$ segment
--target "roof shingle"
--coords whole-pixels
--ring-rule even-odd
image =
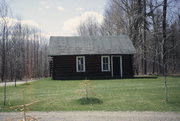
[[[136,52],[131,40],[130,40],[128,36],[124,35],[120,35],[118,36],[85,36],[87,37],[82,36],[78,37],[79,36],[69,37],[52,36],[50,37],[49,50],[49,54],[50,56],[65,55],[80,55],[99,54],[135,54]]]

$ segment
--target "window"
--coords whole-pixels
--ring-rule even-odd
[[[76,59],[76,72],[85,72],[85,57],[83,56],[77,56]]]
[[[108,56],[102,56],[101,59],[101,70],[104,71],[110,71],[110,57]]]

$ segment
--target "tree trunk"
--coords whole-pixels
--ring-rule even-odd
[[[5,77],[6,63],[6,28],[4,25],[3,30],[3,31],[2,35],[3,33],[2,38],[2,57],[1,61],[2,59],[2,63],[1,78],[2,82],[4,82],[4,103],[2,104],[6,105],[6,82]]]
[[[165,63],[166,56],[165,55],[165,51],[166,47],[165,49],[166,41],[166,21],[167,7],[167,0],[164,0],[163,11],[163,16],[162,27],[163,31],[162,29],[163,35],[163,37],[161,45],[161,62],[162,66],[164,66],[164,69],[163,67],[161,68],[161,72],[165,73],[164,72],[163,70],[165,69],[166,72],[166,63],[165,65],[166,61]]]
[[[164,0],[163,11],[163,20],[162,24],[163,30],[162,29],[163,33],[162,48],[162,53],[161,58],[162,56],[161,60],[162,58],[162,65],[161,66],[163,70],[164,79],[165,89],[165,99],[167,103],[168,99],[167,92],[167,87],[166,72],[166,63],[165,58],[166,60],[165,52],[166,38],[166,21],[167,7],[167,0]]]
[[[143,61],[144,67],[144,74],[147,74],[147,65],[146,58],[147,60],[146,55],[147,51],[146,46],[147,46],[146,39],[146,0],[143,0],[143,9],[144,7],[143,12],[143,26],[144,24],[143,31],[143,43],[144,49],[143,47],[144,55],[144,63]]]

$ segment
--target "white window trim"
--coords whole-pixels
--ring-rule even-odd
[[[76,72],[85,72],[85,56],[76,56]],[[81,71],[82,70],[78,70],[78,58],[83,58],[83,70]]]
[[[122,56],[120,56],[120,68],[121,74],[120,74],[122,79],[123,76],[123,74],[122,70],[123,72],[122,67]]]
[[[110,56],[101,56],[101,71],[104,72],[109,72],[110,70]],[[108,70],[104,70],[103,67],[103,58],[106,58],[104,57],[108,58]]]

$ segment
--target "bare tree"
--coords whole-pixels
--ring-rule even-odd
[[[7,66],[6,60],[7,62],[6,58],[7,58],[6,56],[7,52],[6,54],[7,49],[8,33],[8,27],[7,22],[8,22],[6,18],[8,14],[8,7],[6,1],[5,2],[4,0],[0,2],[0,7],[1,23],[1,43],[2,45],[0,53],[2,62],[1,69],[1,79],[4,83],[4,105],[6,105],[6,82],[5,78],[6,64]]]
[[[47,42],[47,38],[46,38],[41,35],[41,31],[38,28],[27,25],[22,24],[21,20],[17,19],[15,20],[17,21],[13,21],[11,20],[16,18],[11,18],[10,17],[8,13],[8,5],[5,0],[1,0],[3,1],[0,1],[0,71],[1,79],[4,83],[4,105],[6,105],[7,90],[6,85],[7,81],[10,80],[15,82],[15,88],[16,86],[16,81],[19,80],[32,78],[47,77],[48,75],[48,69]]]
[[[177,6],[169,7],[173,5],[176,5],[178,1],[151,0],[136,0],[138,1],[130,0],[109,0],[109,1],[105,10],[104,18],[104,22],[101,28],[102,35],[113,35],[126,34],[130,36],[137,51],[137,55],[134,58],[134,62],[136,74],[163,74],[163,67],[160,65],[165,65],[162,63],[167,63],[168,60],[168,66],[170,58],[168,58],[170,53],[169,52],[170,47],[168,47],[170,42],[170,38],[172,33],[170,28],[168,27],[172,25],[174,19],[171,18],[176,18],[178,12],[174,11]],[[165,6],[164,2],[168,3]],[[178,43],[174,44],[178,46]],[[149,59],[154,61],[148,61]],[[169,65],[166,70],[170,67]],[[173,12],[169,12],[173,10]],[[164,26],[169,26],[167,27]]]
[[[99,23],[98,23],[96,18],[91,16],[89,16],[85,21],[80,23],[81,24],[77,27],[78,35],[81,36],[95,36],[100,35],[100,27]]]

